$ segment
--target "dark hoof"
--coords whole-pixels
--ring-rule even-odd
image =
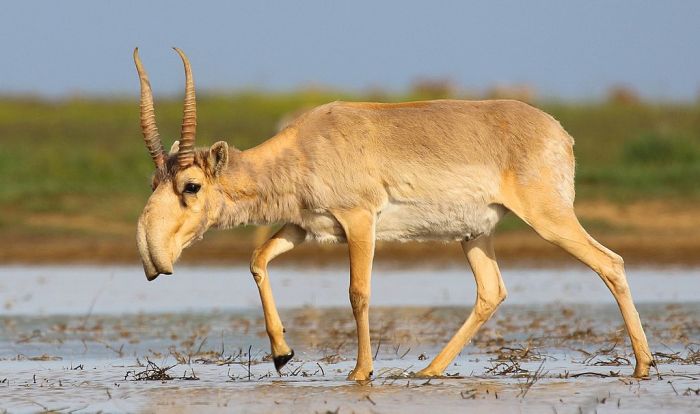
[[[294,351],[292,350],[291,349],[290,353],[283,355],[273,357],[274,366],[278,373],[280,373],[280,371],[294,356]]]

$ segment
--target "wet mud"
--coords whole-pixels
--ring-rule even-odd
[[[667,286],[658,285],[655,294],[640,294],[638,307],[657,365],[647,380],[630,378],[635,362],[619,312],[611,299],[581,281],[582,289],[556,287],[560,273],[543,270],[544,279],[520,270],[503,271],[508,285],[523,283],[525,300],[504,304],[440,378],[420,379],[412,376],[432,359],[469,314],[470,305],[455,306],[449,296],[443,304],[415,305],[410,292],[391,302],[379,282],[377,305],[371,308],[370,319],[375,363],[373,380],[360,384],[344,380],[354,364],[356,348],[355,326],[349,306],[336,303],[331,295],[326,302],[299,305],[278,287],[287,341],[296,350],[293,358],[278,374],[273,364],[260,308],[192,308],[192,303],[207,302],[206,296],[191,303],[174,295],[182,307],[164,310],[167,299],[144,311],[134,303],[123,303],[118,289],[143,289],[131,284],[131,270],[121,269],[125,276],[111,289],[113,277],[103,276],[82,285],[83,297],[68,304],[57,300],[58,313],[36,306],[43,296],[26,297],[26,291],[10,283],[17,280],[18,269],[0,271],[0,298],[6,305],[0,320],[0,408],[12,412],[70,411],[189,412],[389,412],[534,412],[580,413],[597,412],[698,412],[700,402],[700,301],[674,291],[692,289],[698,276],[666,275]],[[42,286],[60,297],[63,290],[78,289],[67,275],[60,283],[46,281]],[[324,275],[293,275],[319,296]],[[430,272],[403,275],[417,285],[430,295]],[[549,300],[534,301],[538,282],[549,286]],[[33,283],[49,269],[30,269],[33,275],[18,283]],[[633,293],[654,280],[643,282],[631,280]],[[72,277],[85,278],[84,269],[73,269]],[[572,272],[567,283],[575,283],[580,273]],[[375,280],[394,277],[380,271]],[[157,291],[159,285],[140,283]],[[511,296],[517,296],[520,289],[512,289]],[[471,283],[465,272],[463,283]],[[590,286],[601,282],[591,278]]]

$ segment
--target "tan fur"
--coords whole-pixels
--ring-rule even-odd
[[[491,234],[505,212],[514,211],[546,239],[559,245],[599,273],[616,298],[624,318],[637,359],[635,376],[646,376],[652,359],[627,286],[621,258],[594,241],[580,226],[573,211],[574,191],[573,141],[554,118],[524,103],[506,100],[484,101],[439,100],[396,104],[335,102],[312,109],[299,117],[276,136],[247,151],[228,150],[228,157],[220,157],[224,143],[218,143],[210,149],[197,149],[193,165],[181,171],[171,154],[166,169],[153,178],[155,190],[139,221],[139,246],[149,280],[161,273],[169,273],[183,247],[200,237],[211,226],[227,227],[245,224],[286,223],[285,227],[255,252],[250,268],[258,285],[274,357],[290,354],[291,350],[284,340],[282,326],[268,281],[267,264],[271,259],[307,239],[348,242],[350,254],[350,299],[358,328],[358,361],[349,379],[366,380],[372,372],[368,320],[371,266],[375,240],[460,240],[476,278],[478,295],[474,310],[452,340],[421,375],[440,375],[507,295],[496,264]],[[198,195],[183,194],[184,184],[194,180],[202,186]]]

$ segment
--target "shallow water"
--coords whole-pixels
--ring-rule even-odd
[[[448,377],[428,381],[411,378],[410,373],[423,368],[462,323],[474,299],[474,280],[463,268],[399,270],[375,269],[371,313],[372,340],[376,355],[374,381],[361,386],[344,380],[354,363],[356,346],[352,314],[347,300],[347,270],[339,268],[301,270],[271,268],[271,280],[290,344],[297,354],[279,376],[268,359],[268,345],[256,288],[246,268],[179,268],[177,274],[148,283],[138,267],[0,267],[0,283],[0,408],[15,412],[50,410],[177,412],[379,412],[462,412],[466,410],[501,412],[698,412],[700,401],[700,269],[629,269],[629,281],[653,351],[658,353],[658,371],[646,382],[629,378],[634,360],[613,298],[596,275],[583,268],[551,269],[503,269],[510,296],[506,302],[447,370]],[[173,366],[165,372],[172,380],[138,381],[134,379]]]
[[[140,267],[42,267],[0,266],[0,302],[4,315],[41,314],[45,315],[62,314],[82,315],[87,314],[146,313],[260,309],[258,292],[247,267],[179,267],[175,275],[158,277],[154,282],[147,282]],[[471,272],[465,268],[428,269],[374,269],[371,300],[373,306],[472,306],[475,295],[475,285]],[[613,304],[611,293],[593,272],[583,266],[551,269],[503,269],[503,277],[509,293],[507,304]],[[348,271],[344,268],[283,268],[271,266],[270,279],[278,308],[348,306]],[[636,303],[693,302],[700,301],[700,269],[675,268],[628,269],[629,281]]]

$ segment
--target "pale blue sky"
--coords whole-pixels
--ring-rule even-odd
[[[375,87],[402,91],[418,77],[450,78],[464,89],[482,90],[495,84],[530,83],[542,96],[569,99],[601,98],[611,85],[623,84],[633,87],[646,97],[679,100],[695,100],[700,92],[700,1],[483,1],[311,1],[35,1],[4,1],[0,13],[0,94],[28,92],[52,97],[75,93],[105,95],[137,93],[138,84],[131,58],[132,47],[139,46],[157,95],[181,93],[183,75],[178,57],[169,47],[180,46],[191,58],[198,88],[232,90],[261,87],[270,90],[288,90],[315,84],[351,91]]]

